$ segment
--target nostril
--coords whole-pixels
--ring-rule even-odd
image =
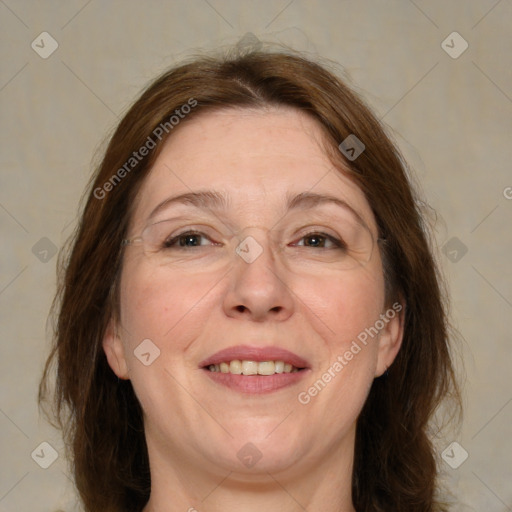
[[[242,313],[249,309],[247,307],[242,305],[238,305],[235,309],[238,310],[236,311]],[[268,311],[278,313],[283,309],[281,306],[276,306],[274,307],[273,307]]]

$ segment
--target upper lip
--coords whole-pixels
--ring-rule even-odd
[[[265,361],[282,361],[290,364],[297,368],[308,368],[309,364],[306,360],[290,351],[279,347],[272,346],[264,347],[260,347],[245,345],[239,345],[220,350],[199,363],[199,367],[207,367],[213,364],[219,364],[223,362],[228,362],[234,360],[243,360],[260,362]]]

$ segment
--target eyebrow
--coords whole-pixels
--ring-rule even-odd
[[[359,223],[366,227],[368,227],[362,216],[349,204],[345,200],[326,194],[320,194],[309,192],[304,192],[289,198],[288,197],[287,210],[302,209],[308,209],[325,204],[332,204],[350,210],[353,215],[355,216]]]
[[[197,192],[189,192],[168,198],[156,206],[149,215],[148,221],[152,219],[160,212],[176,204],[181,204],[190,205],[203,210],[226,210],[230,204],[229,198],[226,194],[215,191],[199,191]],[[293,196],[287,195],[286,211],[297,210],[304,210],[326,204],[333,204],[348,210],[353,214],[362,225],[368,227],[361,215],[350,205],[344,200],[331,195],[308,192],[303,192]]]
[[[212,191],[200,191],[198,192],[190,192],[171,197],[158,204],[152,211],[148,217],[148,221],[152,219],[160,212],[175,204],[181,204],[190,205],[202,210],[217,210],[226,209],[229,205],[228,197],[223,193]]]

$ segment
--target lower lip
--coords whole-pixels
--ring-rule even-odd
[[[295,384],[304,378],[305,375],[309,373],[309,369],[304,369],[297,372],[274,374],[269,376],[253,375],[246,376],[228,373],[214,372],[206,369],[204,370],[213,381],[236,391],[244,393],[257,394],[269,393]]]

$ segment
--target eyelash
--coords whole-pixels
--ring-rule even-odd
[[[179,234],[164,242],[164,249],[168,249],[175,248],[175,243],[181,239],[181,238],[189,236],[201,236],[210,240],[208,236],[201,232],[192,230],[190,230]],[[183,246],[184,249],[187,246]],[[215,245],[220,245],[216,243]],[[177,247],[180,248],[181,250],[181,247]]]
[[[175,236],[170,239],[165,241],[163,249],[171,249],[175,248],[180,249],[184,249],[198,247],[202,246],[176,246],[175,244],[181,239],[188,236],[200,236],[206,238],[211,241],[211,240],[208,236],[201,232],[192,230],[188,230]],[[303,235],[300,239],[301,240],[314,235],[321,237],[329,241],[336,246],[331,249],[344,249],[345,245],[342,241],[331,235],[318,231],[312,231]],[[214,245],[221,245],[218,243],[214,243]],[[323,250],[327,248],[322,247]]]

